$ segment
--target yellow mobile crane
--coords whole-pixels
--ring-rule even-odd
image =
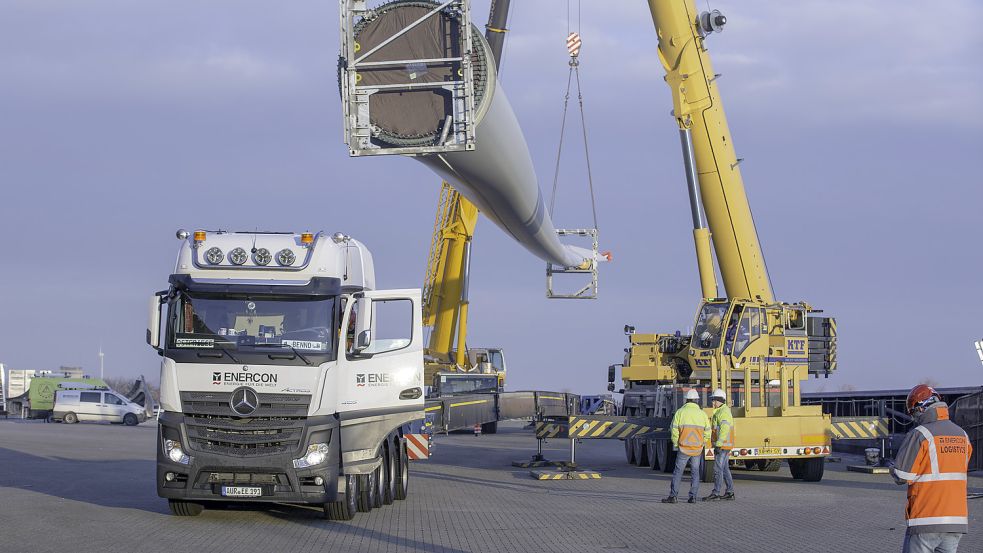
[[[708,36],[723,29],[727,19],[718,11],[697,13],[694,0],[648,0],[658,37],[658,55],[672,94],[673,114],[679,129],[693,222],[693,232],[702,297],[692,333],[636,333],[633,326],[624,327],[630,341],[620,375],[624,385],[623,416],[660,419],[652,427],[660,428],[679,404],[682,391],[696,388],[705,398],[717,387],[727,392],[736,422],[736,446],[731,458],[749,467],[775,471],[785,458],[795,478],[818,482],[823,476],[824,457],[830,453],[831,419],[817,406],[801,405],[799,384],[813,375],[829,375],[835,368],[836,322],[804,302],[788,303],[775,300],[732,142],[706,44]],[[628,461],[671,472],[674,463],[672,447],[663,431],[626,439]],[[710,247],[716,255],[726,297],[719,296]],[[614,390],[616,364],[609,368],[609,389]],[[704,462],[704,479],[712,478],[712,463]]]

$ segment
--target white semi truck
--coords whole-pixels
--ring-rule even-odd
[[[409,473],[405,439],[411,425],[424,418],[423,344],[419,289],[376,290],[372,255],[363,244],[343,234],[180,231],[176,235],[183,242],[167,289],[151,297],[147,341],[162,357],[156,481],[159,496],[167,498],[173,515],[197,516],[209,502],[241,501],[322,504],[327,518],[346,520],[361,512],[406,497]]]

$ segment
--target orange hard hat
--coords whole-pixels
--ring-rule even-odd
[[[918,407],[925,407],[937,401],[941,401],[941,395],[935,389],[928,385],[924,384],[920,384],[911,389],[907,397],[906,404],[907,411],[911,413]]]

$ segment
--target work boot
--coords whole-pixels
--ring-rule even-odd
[[[690,496],[687,502],[691,504],[693,504],[696,502],[696,498],[692,496]]]
[[[736,498],[735,494],[732,492],[726,492],[721,498],[721,499],[726,500],[735,500]]]
[[[722,496],[719,495],[715,493],[711,493],[711,494],[701,499],[705,502],[710,501],[718,501],[722,499]]]
[[[674,496],[669,496],[667,497],[662,499],[661,502],[664,503],[677,503],[677,498]]]

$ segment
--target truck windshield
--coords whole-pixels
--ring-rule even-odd
[[[321,363],[326,355],[333,360],[338,329],[335,324],[336,316],[336,301],[334,297],[283,296],[234,294],[197,294],[193,292],[180,292],[171,304],[168,344],[168,348],[178,351],[202,351],[212,350],[229,355],[236,362],[235,356],[261,352],[265,358],[272,354],[281,359],[283,353],[303,359],[316,355]]]
[[[697,318],[693,338],[693,342],[696,347],[704,349],[715,349],[719,346],[721,338],[724,318],[729,307],[729,303],[706,303],[702,308]]]

